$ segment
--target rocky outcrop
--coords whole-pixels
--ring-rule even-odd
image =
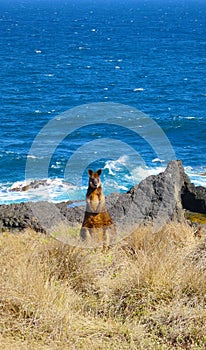
[[[183,208],[189,210],[193,212],[196,212],[204,214],[206,213],[206,188],[199,186],[195,187],[194,184],[190,183],[185,183],[184,187],[182,189],[182,194],[181,196]]]
[[[29,183],[25,184],[21,184],[17,186],[11,188],[10,191],[13,192],[21,192],[28,191],[30,189],[36,189],[42,186],[48,186],[48,181],[45,179],[41,180],[36,180],[32,181]]]
[[[16,229],[21,230],[30,227],[36,231],[39,232],[44,232],[43,228],[40,224],[38,218],[34,216],[34,215],[31,208],[30,203],[21,203],[19,204],[1,205],[0,208],[0,228],[1,230],[10,229]]]
[[[118,200],[111,207],[110,211],[121,230],[123,230],[125,226],[131,231],[141,224],[150,223],[153,225],[154,232],[159,229],[170,220],[181,220],[183,216],[183,209],[181,199],[181,195],[182,187],[185,181],[191,182],[185,173],[181,161],[171,161],[165,171],[157,175],[150,176],[143,180],[140,184],[133,187],[125,194],[119,196]]]
[[[175,219],[179,221],[183,218],[183,209],[186,209],[202,213],[206,213],[206,188],[202,187],[196,187],[190,181],[184,170],[181,161],[176,160],[170,162],[165,171],[157,175],[153,175],[146,178],[139,184],[133,187],[126,193],[121,194],[113,193],[106,198],[107,207],[120,233],[126,231],[131,232],[139,225],[147,223],[152,223],[154,231],[159,229],[169,221]],[[65,202],[57,204],[45,202],[39,202],[35,203],[27,203],[4,205],[0,205],[0,227],[2,230],[9,229],[16,229],[21,230],[29,227],[37,231],[44,232],[48,232],[60,223],[64,223],[72,227],[79,226],[82,222],[84,214],[84,206],[82,202]]]
[[[41,201],[41,202],[32,203],[34,202],[16,204],[4,205],[0,205],[0,230],[23,230],[26,228],[30,228],[38,232],[44,233],[49,232],[51,228],[56,226],[61,222],[65,222],[71,226],[73,226],[81,223],[83,219],[83,215],[84,207],[74,206],[76,207],[67,208],[72,202],[66,202],[57,204],[46,202]]]

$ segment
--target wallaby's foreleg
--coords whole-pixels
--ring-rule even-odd
[[[105,198],[103,197],[99,202],[98,206],[97,207],[96,212],[98,213],[102,211],[103,208],[104,210],[105,204]]]

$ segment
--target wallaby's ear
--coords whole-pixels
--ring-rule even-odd
[[[90,168],[88,171],[88,175],[91,176],[92,176],[93,172]]]
[[[100,176],[102,172],[102,169],[98,169],[100,170],[97,170],[97,174]]]

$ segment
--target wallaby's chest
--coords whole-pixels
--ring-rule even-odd
[[[89,199],[91,200],[89,201],[96,200],[94,201],[101,200],[102,196],[103,198],[103,193],[102,188],[98,188],[94,190],[95,189],[89,188],[87,192],[86,198],[87,197]]]
[[[88,189],[87,196],[86,196],[88,207],[89,208],[90,206],[92,210],[96,211],[98,208],[98,211],[101,211],[104,206],[105,199],[104,196],[103,192],[101,188],[96,188],[98,189],[92,190]]]
[[[94,202],[100,201],[103,195],[102,191],[98,191],[96,190],[92,192],[88,195],[87,194],[87,198],[89,198],[91,202],[96,201]]]

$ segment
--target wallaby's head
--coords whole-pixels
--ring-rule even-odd
[[[88,170],[89,178],[89,186],[95,189],[96,188],[100,187],[101,185],[100,174],[101,176],[102,171],[101,169],[97,170],[99,171],[93,172],[94,171],[90,169]]]

